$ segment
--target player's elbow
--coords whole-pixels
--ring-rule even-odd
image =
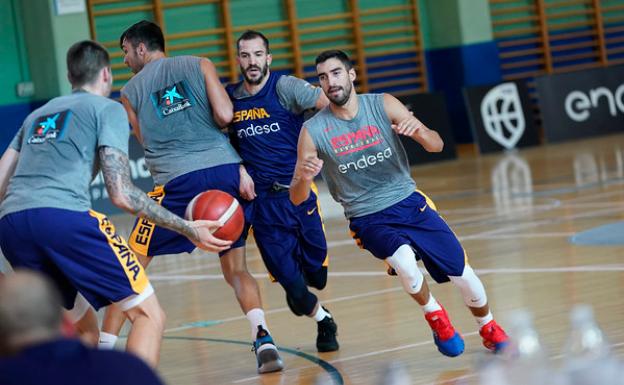
[[[117,207],[123,210],[128,212],[132,210],[129,197],[125,194],[121,192],[115,192],[111,194],[109,190],[109,196],[112,203]]]
[[[439,140],[432,144],[429,150],[427,151],[432,152],[440,152],[443,150],[444,144],[442,140]]]
[[[213,116],[213,117],[215,121],[220,127],[224,127],[231,123],[231,122],[233,118],[233,112],[231,108],[219,108],[214,111]]]

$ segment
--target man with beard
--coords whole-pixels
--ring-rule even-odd
[[[354,238],[359,245],[387,263],[396,272],[406,292],[420,304],[433,333],[434,341],[441,353],[448,356],[457,356],[464,351],[464,340],[452,325],[445,310],[432,296],[422,273],[417,266],[416,259],[421,259],[434,280],[440,283],[450,281],[459,288],[464,300],[477,321],[484,346],[492,351],[500,351],[507,342],[507,335],[494,320],[489,308],[483,284],[467,262],[467,255],[455,235],[437,212],[434,204],[428,197],[416,189],[404,149],[398,135],[408,136],[420,144],[429,152],[442,151],[443,143],[439,135],[414,117],[402,103],[389,94],[356,94],[353,84],[356,74],[348,57],[343,51],[331,50],[321,53],[316,59],[316,68],[323,91],[330,100],[330,105],[305,122],[299,138],[297,164],[290,191],[291,202],[298,205],[307,200],[312,179],[321,171],[335,200],[342,204]]]
[[[135,133],[145,149],[146,163],[157,186],[148,195],[162,206],[183,217],[188,204],[197,194],[210,189],[222,190],[237,198],[254,198],[250,178],[240,166],[240,158],[220,129],[232,120],[232,105],[218,77],[214,64],[208,59],[192,56],[166,57],[164,53],[164,39],[161,29],[151,21],[141,21],[131,26],[121,35],[119,43],[124,53],[124,62],[136,74],[121,90],[121,99]],[[247,270],[244,250],[244,240],[242,236],[229,247],[220,249],[220,261],[224,278],[233,289],[241,307],[250,323],[253,348],[256,354],[259,374],[283,369],[283,363],[267,327],[257,283]],[[185,238],[145,220],[136,221],[128,243],[138,255],[145,267],[154,255],[192,252],[196,247]],[[107,314],[103,327],[104,344],[111,346],[118,334],[123,321],[117,313]]]
[[[319,302],[318,297],[309,291],[308,286],[321,290],[326,286],[328,259],[326,241],[318,205],[316,191],[312,191],[304,203],[297,208],[289,201],[288,190],[296,162],[298,137],[303,121],[303,112],[308,109],[325,107],[328,101],[322,92],[305,81],[294,77],[270,73],[269,68],[272,60],[268,40],[261,32],[248,30],[237,41],[237,59],[244,80],[226,88],[234,106],[234,118],[230,126],[231,136],[254,183],[256,198],[246,208],[247,223],[253,228],[253,234],[266,267],[271,275],[285,289],[287,302],[292,312],[298,316],[306,315],[317,321],[317,332],[316,347],[319,352],[337,351],[339,347],[336,337],[337,327],[331,315]]]

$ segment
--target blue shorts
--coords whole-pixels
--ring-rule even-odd
[[[0,245],[5,256],[14,268],[22,268],[40,271],[52,278],[61,291],[65,308],[69,309],[73,308],[77,290],[81,293],[96,310],[113,302],[119,302],[153,290],[144,269],[129,248],[124,239],[115,233],[115,227],[106,216],[91,210],[83,212],[52,208],[35,208],[9,214],[0,219]]]
[[[149,197],[162,206],[180,217],[184,217],[188,203],[198,194],[207,190],[216,189],[226,192],[238,199],[241,205],[243,200],[239,194],[239,185],[240,181],[239,164],[226,164],[188,173],[175,178],[164,185],[155,186],[152,192],[147,193]],[[146,256],[153,256],[167,254],[175,254],[194,251],[195,245],[188,238],[176,232],[158,226],[146,219],[138,218],[129,238],[129,243],[134,251]],[[241,236],[230,248],[245,246],[244,237]]]
[[[328,267],[327,245],[320,210],[315,192],[311,192],[309,198],[299,206],[293,205],[289,198],[288,190],[284,192],[257,192],[258,196],[251,202],[247,204],[245,209],[246,219],[250,225],[257,245],[265,265],[271,276],[281,284],[286,285],[294,281],[299,276],[318,272],[323,267]]]
[[[463,272],[467,259],[465,252],[456,236],[435,209],[433,202],[420,192],[415,192],[407,198],[381,211],[360,217],[351,218],[350,227],[353,237],[359,246],[369,251],[377,258],[384,259],[390,256],[401,246],[406,244],[411,246],[417,253],[417,257],[422,260],[427,270],[435,281],[440,283],[448,281],[450,276],[461,276]]]

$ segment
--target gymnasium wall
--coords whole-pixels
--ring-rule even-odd
[[[64,54],[72,42],[92,36],[106,45],[112,54],[116,88],[121,87],[131,74],[123,64],[117,38],[127,26],[141,19],[160,20],[167,34],[169,55],[192,54],[208,56],[214,61],[224,82],[235,80],[239,74],[234,60],[233,41],[247,27],[260,29],[270,36],[274,58],[273,70],[293,73],[315,82],[313,59],[320,50],[338,46],[354,56],[360,79],[358,85],[361,91],[390,92],[400,96],[429,91],[441,91],[445,95],[454,136],[458,142],[471,142],[472,138],[462,94],[463,87],[497,83],[503,80],[524,80],[535,99],[534,77],[563,71],[624,63],[624,4],[619,0],[236,0],[86,0],[89,12],[60,16],[55,13],[54,0],[0,0],[0,28],[3,38],[0,44],[0,84],[4,91],[0,96],[0,114],[4,124],[0,133],[0,146],[2,151],[27,113],[51,97],[70,92],[65,77]],[[34,93],[19,97],[16,92],[18,84],[26,85],[34,83]]]

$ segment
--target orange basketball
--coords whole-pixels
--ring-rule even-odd
[[[243,211],[238,201],[234,197],[227,193],[219,190],[208,190],[199,194],[193,198],[187,207],[185,217],[190,220],[220,220],[224,225],[215,231],[212,235],[224,240],[236,241],[242,233],[245,221]]]

